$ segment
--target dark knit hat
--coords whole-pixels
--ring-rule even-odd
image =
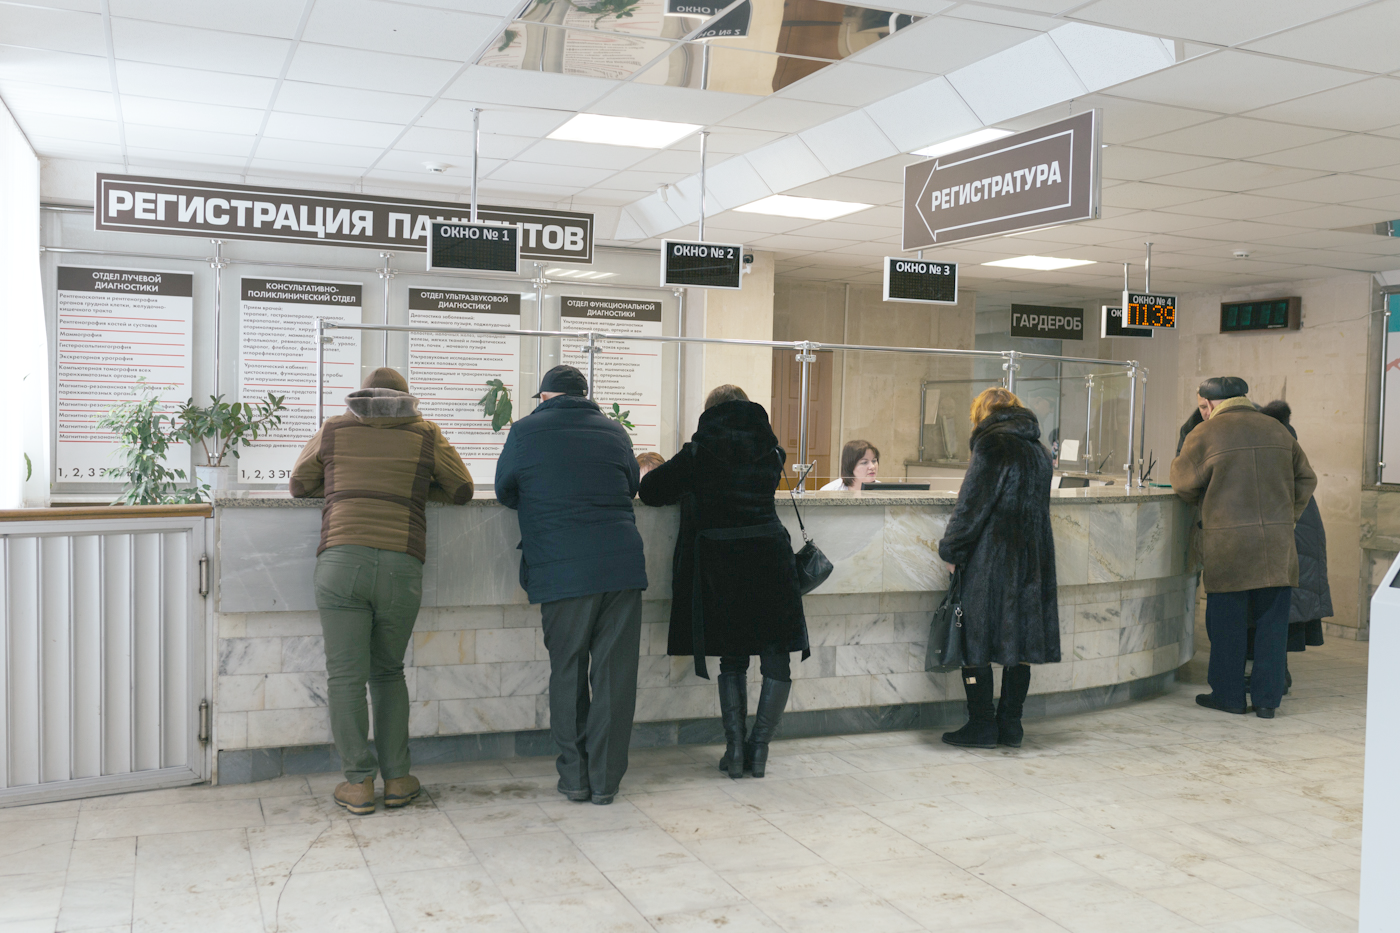
[[[362,383],[361,388],[366,389],[374,388],[389,389],[405,393],[409,391],[407,382],[397,370],[389,367],[381,367],[376,369],[367,376]]]
[[[1219,376],[1208,378],[1199,385],[1198,394],[1201,398],[1218,401],[1247,395],[1249,390],[1248,384],[1242,378],[1235,376]]]

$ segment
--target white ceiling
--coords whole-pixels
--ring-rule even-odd
[[[470,178],[470,109],[483,106],[482,198],[596,211],[603,230],[636,243],[661,234],[694,235],[682,203],[697,196],[698,141],[693,137],[663,151],[559,142],[542,138],[578,110],[694,122],[710,128],[711,192],[727,208],[773,192],[872,202],[873,208],[826,223],[723,211],[710,218],[706,235],[776,252],[780,274],[816,280],[876,281],[880,256],[899,251],[900,181],[910,150],[988,123],[1016,130],[1097,106],[1104,114],[1104,213],[1100,220],[940,249],[939,258],[961,262],[964,281],[991,296],[1048,299],[1096,298],[1117,290],[1123,261],[1140,262],[1145,239],[1154,241],[1154,285],[1181,290],[1400,268],[1400,241],[1336,230],[1400,216],[1400,0],[999,0],[995,2],[900,0],[880,6],[924,14],[918,24],[775,94],[762,97],[473,66],[517,8],[519,0],[239,0],[0,0],[0,96],[48,164],[47,196],[87,201],[92,170],[124,170],[440,197],[467,197]],[[1072,37],[1104,35],[1074,23],[1166,39],[1167,61],[1144,64],[1130,81],[1112,55],[1091,48],[1077,57]],[[1028,253],[1095,260],[1095,264],[1051,274],[987,268],[978,263]],[[953,103],[973,118],[965,127],[939,117]],[[668,193],[669,228],[654,195],[659,184],[678,186]],[[453,166],[441,176],[423,170],[429,160]]]

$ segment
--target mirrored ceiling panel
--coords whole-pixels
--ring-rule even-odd
[[[636,77],[644,83],[762,95],[773,93],[918,21],[919,16],[813,0],[536,0],[499,36],[491,49],[478,60],[480,65],[625,80]]]

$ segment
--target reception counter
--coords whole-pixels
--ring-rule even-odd
[[[793,666],[794,687],[780,736],[941,727],[963,722],[962,688],[956,676],[923,672],[928,621],[949,577],[935,550],[956,500],[949,492],[813,493],[801,500],[808,531],[834,563],[832,578],[805,599],[813,656]],[[322,502],[236,492],[216,500],[214,573],[218,663],[212,734],[219,783],[236,783],[339,768],[329,734],[323,652],[312,584]],[[430,506],[423,602],[407,660],[414,759],[419,763],[548,754],[548,665],[538,614],[518,585],[518,521],[487,493],[463,506]],[[1056,545],[1063,662],[1035,667],[1027,718],[1098,707],[1161,692],[1191,654],[1195,576],[1187,573],[1188,509],[1167,491],[1098,487],[1055,491],[1050,505]],[[678,510],[636,505],[637,522],[646,547],[649,586],[644,598],[635,746],[722,742],[715,686],[695,676],[690,659],[665,656],[672,553],[677,534]],[[800,544],[792,508],[782,500],[778,514]]]

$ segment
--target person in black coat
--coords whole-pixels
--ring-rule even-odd
[[[551,735],[558,748],[559,791],[571,800],[611,804],[626,768],[635,706],[640,644],[641,594],[647,585],[642,539],[636,528],[632,500],[639,486],[639,468],[626,430],[587,398],[587,381],[575,367],[553,367],[542,379],[537,408],[512,426],[497,463],[494,492],[499,503],[518,512],[521,535],[520,582],[531,602],[541,604],[543,635],[551,666],[549,692]]]
[[[963,747],[994,748],[999,744],[1018,748],[1023,742],[1021,715],[1030,680],[1030,664],[1059,662],[1061,657],[1054,547],[1049,511],[1052,466],[1048,450],[1041,443],[1038,419],[1012,392],[1000,387],[984,390],[972,403],[971,456],[954,511],[939,545],[939,556],[960,576],[966,661],[962,671],[970,721],[958,731],[943,734],[943,742]],[[993,707],[993,661],[1004,667],[1000,705]]]
[[[746,768],[756,777],[764,777],[769,746],[787,702],[791,685],[790,652],[810,651],[791,539],[776,513],[775,492],[783,473],[786,456],[773,433],[766,410],[734,385],[723,385],[710,392],[695,435],[675,456],[643,477],[639,498],[649,506],[681,504],[680,529],[674,556],[668,655],[693,656],[697,675],[708,678],[705,656],[720,656],[719,693],[727,746],[719,767],[733,778],[741,778]],[[763,678],[753,731],[745,740],[747,708],[746,677],[752,655],[759,655]]]

